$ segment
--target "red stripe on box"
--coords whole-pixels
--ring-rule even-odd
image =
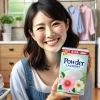
[[[84,51],[74,50],[62,49],[62,53],[63,52],[74,54],[78,54],[85,55],[89,55],[89,52]]]

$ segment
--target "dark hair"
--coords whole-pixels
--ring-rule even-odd
[[[44,50],[40,47],[39,47],[37,43],[32,37],[29,33],[29,29],[32,33],[33,31],[32,29],[33,25],[33,19],[35,15],[36,15],[38,11],[42,11],[45,15],[49,17],[57,20],[64,21],[66,23],[67,23],[67,19],[69,19],[69,28],[66,34],[67,34],[67,38],[63,46],[66,47],[73,47],[73,48],[78,46],[79,40],[78,36],[77,35],[73,33],[72,28],[72,21],[70,16],[66,10],[60,2],[56,0],[39,0],[38,2],[32,3],[28,10],[27,14],[26,15],[25,23],[24,28],[24,32],[27,39],[27,43],[25,48],[24,49],[24,55],[29,58],[28,61],[28,62],[30,65],[31,66],[35,69],[42,70],[46,70],[50,69],[47,67],[49,67],[45,62]]]

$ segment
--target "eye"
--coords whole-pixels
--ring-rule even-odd
[[[54,21],[53,26],[57,26],[61,23],[58,22],[55,22]]]
[[[36,29],[38,30],[44,30],[44,27],[40,27],[38,28]]]

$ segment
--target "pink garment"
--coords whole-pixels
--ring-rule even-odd
[[[80,34],[79,38],[81,39],[79,40],[88,41],[90,40],[90,36],[94,34],[95,34],[94,24],[93,21],[92,10],[85,5],[84,6],[80,6],[79,8],[80,10],[83,23],[85,30],[85,32],[81,34]]]

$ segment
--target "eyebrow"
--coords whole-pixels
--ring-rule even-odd
[[[36,25],[35,26],[35,27],[40,25],[44,25],[44,23],[40,23]]]
[[[35,26],[35,27],[41,25],[46,25],[44,23],[40,23],[36,25]],[[53,19],[49,22],[51,23],[56,20]]]

